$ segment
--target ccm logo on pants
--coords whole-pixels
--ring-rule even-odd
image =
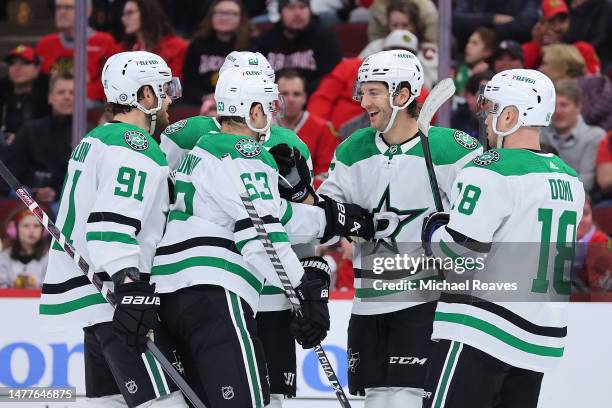
[[[427,358],[408,357],[396,356],[391,356],[389,362],[389,364],[393,364],[412,365],[417,364],[422,365],[426,364]]]

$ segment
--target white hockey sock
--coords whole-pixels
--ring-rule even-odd
[[[125,400],[121,394],[114,395],[94,398],[86,398],[86,404],[88,407],[101,408],[126,408],[127,404]]]
[[[422,408],[422,403],[423,389],[416,388],[400,387],[390,387],[387,402],[388,403],[387,408]]]
[[[377,387],[373,388],[365,388],[365,394],[364,408],[388,408],[388,398],[390,394],[390,388],[386,387]]]
[[[135,408],[175,408],[173,407],[182,408],[189,408],[181,392],[176,390],[175,392],[157,399],[143,403]]]
[[[284,397],[282,394],[270,394],[270,403],[265,407],[270,408],[282,408],[283,401]]]

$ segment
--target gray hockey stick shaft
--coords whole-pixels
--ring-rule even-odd
[[[6,166],[0,159],[0,175],[15,192],[20,199],[37,218],[42,225],[59,244],[68,256],[70,256],[82,273],[86,275],[91,282],[111,306],[115,308],[116,300],[109,286],[102,281],[98,275],[96,275],[85,259],[81,257],[73,246],[65,237],[58,228],[49,218],[45,212],[31,196],[23,184],[21,184]],[[149,337],[146,344],[147,348],[187,398],[198,408],[206,408],[206,407],[172,364],[166,358],[161,351]]]
[[[455,87],[452,79],[446,78],[438,83],[431,91],[427,97],[422,107],[417,120],[419,131],[419,135],[421,142],[429,179],[437,212],[444,211],[440,192],[434,167],[432,160],[428,136],[429,129],[432,119],[436,112],[455,92]]]
[[[253,224],[256,231],[283,286],[284,291],[290,302],[295,313],[301,316],[301,307],[293,287],[270,239],[262,221],[243,183],[235,164],[230,155],[225,155],[222,160],[224,166],[236,191],[239,195],[242,202]],[[315,353],[328,380],[334,391],[336,396],[342,407],[346,408],[350,408],[351,406],[324,350],[320,343],[314,347]]]

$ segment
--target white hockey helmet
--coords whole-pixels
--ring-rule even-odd
[[[233,51],[227,55],[223,64],[219,71],[220,76],[226,69],[231,67],[238,68],[252,68],[261,70],[264,74],[269,77],[272,82],[275,82],[275,73],[268,60],[264,56],[264,55],[258,52],[242,51]]]
[[[226,69],[220,76],[215,89],[215,100],[217,104],[217,114],[219,117],[228,116],[234,116],[244,118],[249,129],[259,134],[266,133],[271,124],[272,116],[279,108],[279,99],[278,86],[267,76],[259,69],[239,68],[230,67]],[[253,104],[260,103],[267,118],[267,125],[263,128],[254,128],[250,121],[250,111]]]
[[[153,134],[155,129],[156,113],[162,108],[162,99],[168,97],[174,100],[180,98],[182,92],[179,78],[172,77],[172,73],[166,62],[158,55],[143,51],[120,52],[110,57],[106,62],[101,77],[107,102],[135,107],[147,115],[151,115],[151,126],[150,133]],[[138,102],[137,97],[138,90],[146,85],[150,86],[157,97],[157,106],[147,109]],[[164,84],[168,84],[168,89],[164,90]]]
[[[497,147],[501,149],[504,137],[513,133],[523,126],[544,127],[549,125],[555,109],[555,102],[556,96],[553,82],[544,74],[538,71],[529,69],[512,69],[503,71],[495,75],[482,89],[478,102],[478,111],[493,115],[492,124],[493,131],[498,135]],[[518,121],[510,130],[503,132],[497,131],[497,120],[502,111],[509,106],[515,107],[518,111]]]
[[[405,50],[389,50],[376,53],[366,58],[360,66],[353,94],[353,99],[360,103],[362,97],[361,84],[368,82],[382,82],[386,83],[389,91],[389,101],[393,111],[392,115],[383,133],[387,132],[392,126],[398,111],[405,108],[416,98],[420,95],[424,80],[424,73],[422,65],[418,59],[412,52]],[[407,102],[400,106],[396,106],[393,101],[395,96],[399,94],[401,83],[408,83],[410,92],[410,96]]]

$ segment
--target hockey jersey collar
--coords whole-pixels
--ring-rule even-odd
[[[416,135],[404,142],[398,145],[392,145],[386,142],[381,132],[376,132],[375,139],[375,143],[377,147],[381,154],[388,154],[389,151],[393,155],[401,154],[405,154],[411,149],[418,144],[420,140]],[[399,151],[396,150],[399,149]]]

